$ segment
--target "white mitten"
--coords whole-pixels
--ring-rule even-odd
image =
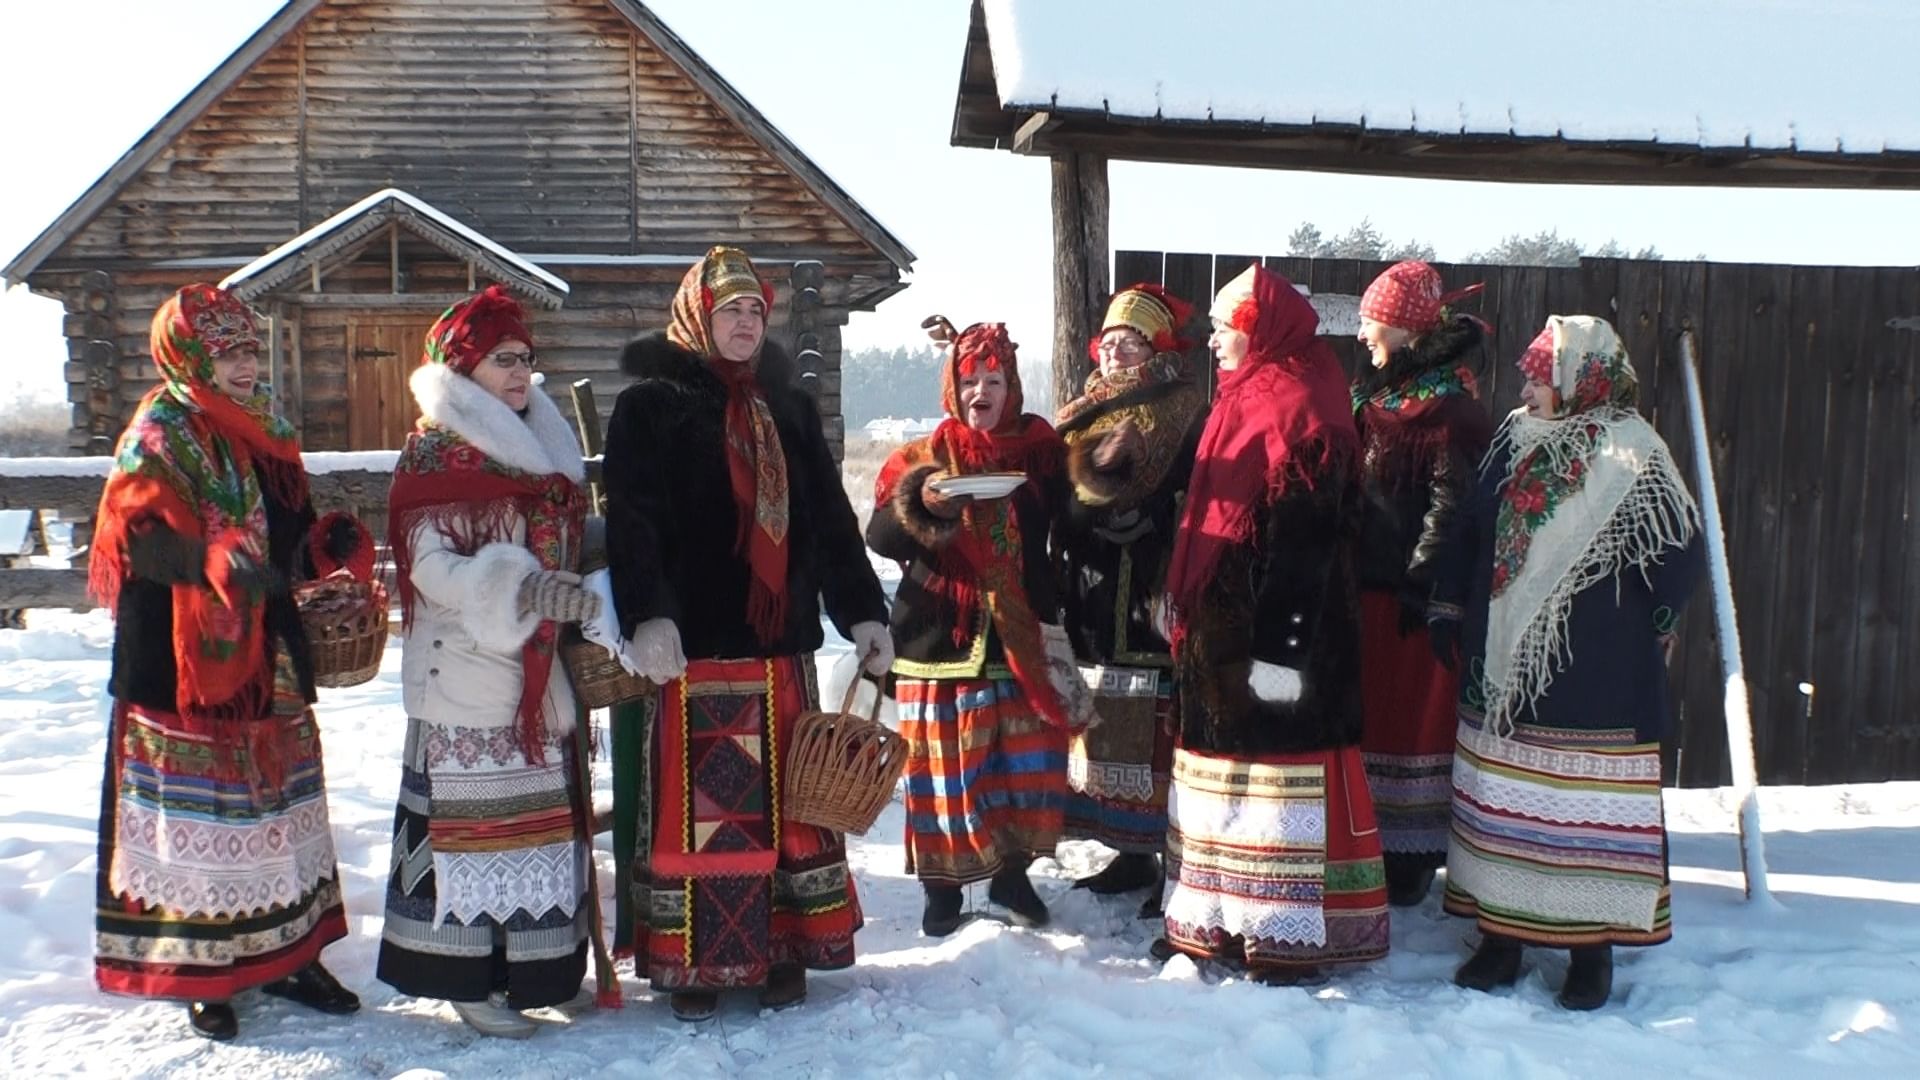
[[[1302,677],[1299,670],[1256,660],[1252,664],[1248,681],[1251,692],[1259,701],[1275,704],[1290,704],[1298,701],[1302,693]]]
[[[855,656],[866,659],[864,670],[871,676],[884,676],[892,667],[895,657],[894,648],[888,628],[880,622],[868,621],[854,624],[850,631]]]
[[[671,619],[655,618],[636,626],[630,650],[639,675],[657,684],[664,685],[684,675],[687,665],[677,627]]]
[[[582,589],[599,597],[599,608],[595,617],[581,624],[582,635],[588,641],[600,646],[631,675],[642,675],[637,661],[631,653],[628,643],[620,634],[618,617],[613,598],[609,571],[603,569],[587,574],[581,584]]]

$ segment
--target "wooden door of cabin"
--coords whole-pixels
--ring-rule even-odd
[[[348,450],[401,449],[419,414],[406,380],[419,361],[425,335],[435,315],[411,314],[403,316],[350,317],[348,327],[347,387],[348,397]]]

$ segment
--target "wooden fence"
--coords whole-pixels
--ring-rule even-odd
[[[1515,406],[1519,377],[1512,363],[1551,313],[1600,315],[1615,323],[1643,383],[1643,406],[1691,478],[1694,469],[1678,347],[1680,331],[1694,330],[1752,704],[1761,780],[1769,785],[1920,778],[1920,420],[1920,269],[1787,266],[1590,259],[1573,268],[1437,265],[1451,288],[1481,280],[1486,291],[1462,305],[1495,327],[1482,395],[1497,415]],[[1668,749],[1669,776],[1689,787],[1728,781],[1719,660],[1704,588],[1686,622],[1672,677],[1679,696],[1678,724]],[[1204,312],[1215,289],[1256,260],[1318,294],[1357,295],[1387,263],[1370,261],[1124,251],[1116,255],[1114,282],[1160,281]],[[1351,371],[1364,363],[1363,349],[1348,336],[1333,342]]]

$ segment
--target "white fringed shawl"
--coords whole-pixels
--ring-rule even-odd
[[[1554,380],[1563,400],[1576,411],[1551,420],[1533,419],[1518,409],[1500,426],[1489,458],[1508,448],[1511,473],[1501,487],[1512,484],[1530,455],[1543,454],[1553,476],[1567,481],[1578,466],[1585,473],[1534,530],[1521,563],[1490,603],[1485,670],[1486,714],[1495,733],[1510,735],[1515,719],[1550,689],[1555,674],[1573,660],[1566,622],[1573,598],[1588,587],[1633,567],[1645,578],[1667,549],[1687,544],[1698,525],[1698,509],[1664,441],[1631,405],[1637,389],[1627,355],[1611,326],[1597,317],[1553,317],[1554,332]],[[1605,375],[1616,389],[1604,402],[1581,402],[1579,392],[1583,375]]]

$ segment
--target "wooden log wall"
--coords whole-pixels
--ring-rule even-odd
[[[1807,267],[1587,259],[1575,268],[1436,265],[1451,287],[1483,280],[1487,291],[1462,306],[1495,326],[1482,382],[1483,399],[1497,416],[1514,406],[1520,380],[1512,363],[1552,313],[1602,315],[1618,327],[1642,382],[1642,405],[1691,480],[1694,469],[1678,346],[1681,331],[1695,332],[1763,783],[1781,784],[1920,779],[1920,526],[1920,269]],[[1671,676],[1678,705],[1676,730],[1667,748],[1669,779],[1692,787],[1728,782],[1720,661],[1704,584],[1686,617]],[[1149,252],[1119,252],[1115,259],[1115,281],[1159,280],[1204,311],[1215,289],[1256,260],[1319,293],[1359,294],[1387,262]],[[1366,362],[1356,340],[1329,339],[1351,372]]]
[[[713,242],[740,242],[764,258],[864,257],[873,248],[604,0],[480,0],[454,5],[429,0],[337,0],[324,4],[213,104],[207,113],[47,264],[56,269],[75,262],[142,261],[263,252],[381,187],[400,186],[511,248],[533,252],[700,252]]]
[[[108,454],[137,401],[155,382],[148,339],[153,312],[182,284],[223,276],[225,269],[67,273],[42,276],[39,287],[62,296],[73,313],[67,319],[69,358],[67,375],[74,419],[68,443],[75,453]],[[637,335],[666,326],[671,299],[685,267],[675,265],[560,266],[572,289],[562,310],[528,312],[551,396],[571,416],[571,399],[565,388],[576,379],[591,378],[601,417],[607,417],[626,380],[617,367],[621,349]],[[348,449],[348,324],[355,317],[390,317],[408,310],[383,306],[391,300],[387,246],[383,242],[366,256],[323,277],[325,304],[302,304],[278,298],[262,300],[263,311],[278,312],[290,336],[284,371],[278,372],[283,412],[298,421],[308,450]],[[816,392],[827,433],[838,454],[845,441],[841,404],[841,335],[854,303],[890,276],[886,264],[870,260],[824,263],[812,331],[822,358]],[[438,296],[466,291],[466,266],[435,250],[425,254],[408,244],[404,283],[411,291]],[[768,334],[793,351],[791,265],[771,261],[761,264],[777,290]],[[442,310],[437,301],[410,309],[423,327]],[[382,301],[382,307],[355,308],[355,295]]]

